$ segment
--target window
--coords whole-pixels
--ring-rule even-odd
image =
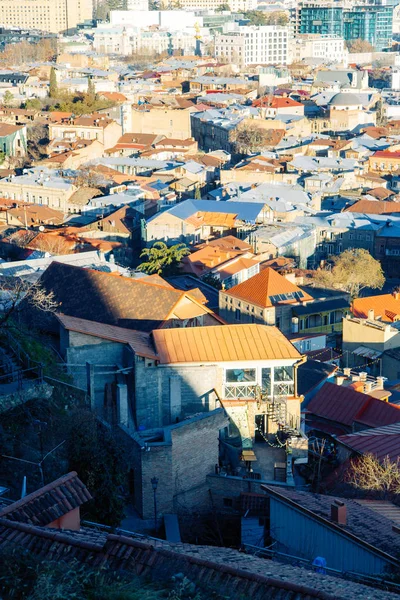
[[[226,383],[256,383],[256,369],[226,369]]]
[[[274,374],[274,378],[276,382],[279,381],[293,381],[293,366],[283,366],[279,367],[275,367]]]
[[[240,309],[236,308],[235,311],[235,319],[236,321],[240,321],[241,319],[241,314]]]
[[[271,395],[271,368],[263,368],[262,371],[262,387],[263,391],[267,393],[267,395]]]

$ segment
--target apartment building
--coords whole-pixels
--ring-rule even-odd
[[[332,35],[307,34],[298,35],[293,46],[293,61],[297,62],[307,58],[320,59],[327,63],[334,63],[347,65],[348,59],[348,51],[346,47],[344,39],[338,36]]]
[[[198,10],[214,10],[218,8],[221,4],[220,0],[181,0],[180,4],[183,9]],[[229,5],[231,12],[245,12],[251,10],[257,9],[257,0],[230,0]]]
[[[76,139],[91,140],[98,140],[106,149],[114,146],[122,134],[122,127],[115,121],[106,117],[102,113],[94,114],[86,116],[81,116],[76,118],[70,117],[54,123],[49,124],[49,140],[59,139],[72,141]]]
[[[74,30],[78,24],[86,20],[92,19],[93,7],[91,0],[1,0],[0,5],[0,24],[4,27],[17,27],[22,29],[37,30],[54,33],[61,33]]]
[[[224,33],[220,34],[215,37],[215,55],[219,58],[225,58],[242,66],[253,64],[287,64],[290,62],[289,53],[289,28],[281,26],[244,26],[231,33]]]

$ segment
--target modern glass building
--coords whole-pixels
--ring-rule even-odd
[[[302,34],[324,34],[340,36],[348,41],[359,39],[365,40],[371,43],[378,52],[391,46],[392,40],[393,14],[393,6],[390,0],[370,0],[365,3],[354,5],[351,9],[345,8],[338,2],[325,3],[305,2],[300,5],[296,15],[298,20],[297,31]]]
[[[372,2],[368,4],[356,6],[352,9],[344,12],[344,39],[349,40],[362,39],[371,43],[378,52],[391,46],[392,39],[393,17],[393,5],[380,5]]]
[[[339,5],[329,4],[324,5],[318,4],[304,4],[301,8],[299,28],[299,33],[304,34],[310,33],[313,34],[325,34],[343,37],[344,33],[343,26],[343,7]]]

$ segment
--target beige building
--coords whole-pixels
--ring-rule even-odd
[[[169,138],[182,139],[186,139],[191,137],[191,125],[190,118],[191,110],[186,108],[181,109],[175,108],[162,107],[158,108],[146,105],[146,107],[139,108],[135,106],[132,107],[132,114],[130,126],[124,133],[132,132],[144,134],[148,134],[163,135]]]
[[[72,141],[76,139],[91,140],[98,140],[106,149],[114,147],[118,140],[122,134],[122,127],[116,122],[106,117],[102,114],[98,113],[87,116],[83,116],[75,118],[71,117],[58,122],[49,124],[49,140],[59,139]]]
[[[400,329],[394,324],[387,323],[377,319],[372,308],[367,318],[359,318],[348,315],[343,321],[343,351],[346,364],[348,367],[358,366],[362,364],[369,367],[370,372],[375,373],[381,372],[383,376],[394,379],[397,378],[397,370],[395,376],[387,371],[391,370],[390,361],[385,360],[386,352],[395,350],[400,348]]]
[[[54,33],[60,33],[73,30],[81,22],[92,19],[93,7],[91,0],[1,0],[0,5],[0,24],[5,27],[17,27],[21,29],[38,30]]]
[[[26,202],[43,205],[68,213],[69,205],[69,200],[78,188],[60,177],[51,175],[43,170],[35,169],[24,175],[12,177],[8,177],[0,180],[0,197],[13,200]]]

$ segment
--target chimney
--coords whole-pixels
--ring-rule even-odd
[[[343,383],[345,380],[346,379],[344,375],[336,375],[335,380],[336,378],[336,384],[340,386],[344,384]]]
[[[346,525],[346,507],[345,503],[339,500],[335,499],[331,506],[331,520],[336,523],[340,525]]]
[[[351,369],[347,367],[343,369],[343,372],[346,377],[349,377],[351,374]]]
[[[366,372],[360,372],[359,375],[360,376],[359,379],[361,382],[366,382],[367,380],[368,373]]]
[[[368,312],[368,319],[370,320],[374,320],[375,315],[374,314],[374,309],[369,309]]]
[[[377,385],[377,389],[382,390],[384,389],[384,378],[382,376],[378,376],[376,380]]]
[[[400,293],[397,291],[393,291],[392,294],[395,300],[398,301],[400,298]]]
[[[364,393],[367,394],[371,392],[372,390],[372,382],[368,382],[367,380],[364,385]]]

